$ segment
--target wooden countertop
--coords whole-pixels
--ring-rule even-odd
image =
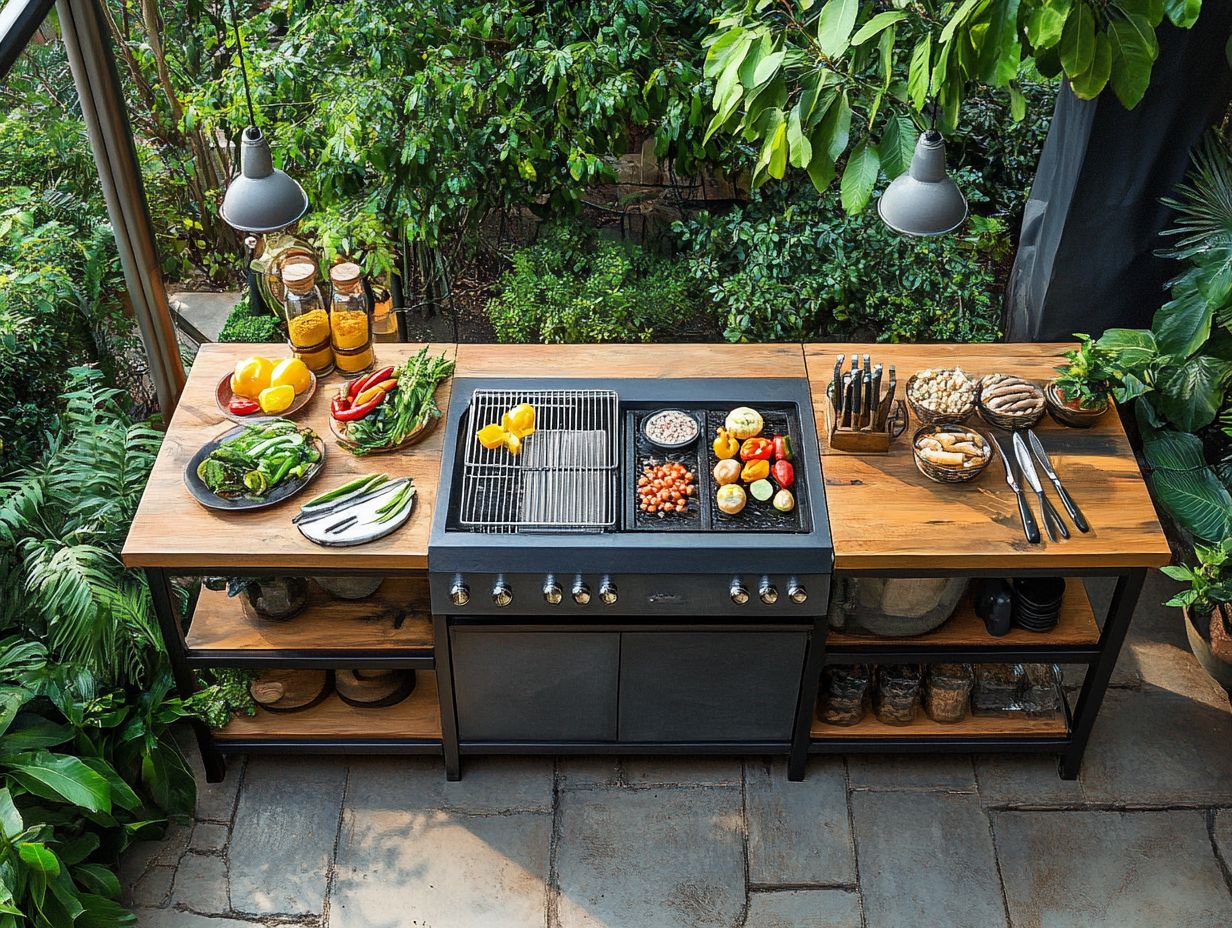
[[[424,441],[401,452],[359,458],[337,446],[327,421],[329,401],[344,378],[336,373],[321,379],[313,399],[294,421],[312,428],[325,439],[326,459],[322,472],[302,495],[268,509],[234,513],[214,512],[198,504],[184,485],[183,472],[190,458],[204,444],[233,426],[217,407],[215,392],[219,380],[233,368],[236,360],[254,354],[285,355],[283,348],[266,344],[210,344],[201,347],[166,435],[121,555],[125,564],[134,567],[197,568],[239,573],[246,567],[402,569],[426,567],[428,539],[435,502],[444,428],[438,428]],[[380,541],[350,548],[326,549],[307,541],[289,521],[301,502],[368,472],[413,477],[417,490],[416,508],[407,525]],[[380,344],[377,363],[398,364],[422,348],[422,344]],[[438,389],[437,403],[445,411],[451,387],[449,380]],[[454,356],[454,344],[430,345],[430,351]]]
[[[838,570],[982,569],[1156,566],[1169,562],[1170,552],[1118,417],[1110,412],[1090,431],[1063,429],[1047,418],[1039,427],[1061,476],[1092,525],[1092,532],[1061,543],[1030,546],[1023,539],[1015,502],[996,461],[972,484],[947,488],[927,480],[914,467],[907,434],[886,455],[861,457],[831,452],[819,435]],[[407,526],[382,541],[349,549],[325,549],[304,540],[288,521],[301,500],[250,513],[216,513],[198,505],[182,482],[183,467],[201,445],[232,427],[214,403],[215,386],[238,358],[255,353],[283,353],[268,345],[204,345],[196,360],[127,539],[122,556],[127,566],[184,568],[237,573],[248,567],[363,569],[413,569],[426,567],[428,538],[436,499],[443,429],[404,452],[356,459],[331,439],[326,406],[340,375],[324,378],[308,408],[295,419],[326,437],[326,466],[303,498],[323,492],[360,474],[380,471],[414,478],[418,491],[417,510]],[[898,368],[901,389],[912,372],[928,366],[959,365],[976,375],[1003,370],[1042,380],[1049,378],[1064,345],[866,345],[838,344],[730,345],[440,345],[429,347],[456,357],[458,377],[612,376],[642,378],[734,376],[811,378],[819,428],[825,431],[822,404],[836,353],[866,352]],[[385,363],[398,363],[423,345],[381,344],[377,356]],[[446,409],[451,384],[438,390],[438,404]]]
[[[1064,428],[1047,416],[1036,428],[1064,485],[1087,518],[1092,530],[1084,535],[1074,530],[1042,470],[1045,491],[1071,530],[1071,539],[1031,545],[1024,538],[1014,494],[1006,482],[1001,464],[997,459],[972,483],[954,486],[938,484],[924,477],[915,466],[909,439],[919,424],[913,416],[906,433],[892,445],[890,454],[858,456],[830,450],[825,432],[825,394],[837,353],[869,353],[876,362],[897,366],[900,398],[910,375],[923,368],[957,366],[976,376],[1002,371],[1042,382],[1050,379],[1067,344],[915,345],[808,344],[804,346],[818,427],[837,570],[911,570],[1109,567],[1161,566],[1172,557],[1134,455],[1116,412],[1110,409],[1091,430]],[[1024,487],[1042,533],[1043,525],[1035,493]],[[977,416],[969,424],[987,432],[990,428]],[[1001,444],[1012,457],[1008,441]]]

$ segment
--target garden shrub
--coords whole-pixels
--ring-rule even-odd
[[[254,308],[249,295],[245,294],[231,311],[219,335],[218,341],[224,343],[243,343],[280,342],[285,340],[280,319],[268,310]]]
[[[670,331],[695,315],[687,276],[678,262],[659,258],[633,243],[612,240],[576,225],[564,224],[544,227],[537,242],[514,253],[511,270],[501,279],[500,294],[488,304],[488,314],[500,342],[572,343],[646,341]]]

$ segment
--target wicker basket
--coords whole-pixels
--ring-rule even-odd
[[[918,375],[913,374],[906,383],[906,398],[914,416],[922,425],[948,423],[957,424],[967,421],[975,411],[975,405],[974,400],[959,413],[941,413],[919,404],[913,397],[913,390]]]
[[[1055,381],[1050,381],[1045,388],[1045,395],[1047,411],[1055,421],[1062,425],[1078,428],[1091,428],[1102,417],[1111,405],[1110,401],[1096,409],[1076,409],[1063,403],[1059,396],[1059,390],[1056,386]]]
[[[1038,410],[1030,413],[1009,414],[999,413],[987,408],[982,401],[983,384],[981,380],[976,389],[976,407],[981,418],[993,426],[1010,431],[1032,428],[1044,417],[1046,410],[1043,391],[1038,384],[1034,384],[1040,393],[1041,400]]]
[[[973,430],[959,427],[954,423],[938,423],[923,426],[912,435],[912,445],[913,457],[917,467],[923,475],[936,482],[955,484],[973,481],[986,470],[992,459],[992,450],[986,439]],[[977,435],[980,444],[989,451],[982,463],[966,468],[958,468],[935,464],[921,457],[917,444],[920,438],[938,433],[944,431],[951,432],[956,431],[971,432]]]

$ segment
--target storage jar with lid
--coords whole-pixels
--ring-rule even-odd
[[[354,375],[370,369],[375,361],[372,343],[372,306],[364,291],[360,266],[349,262],[336,265],[330,271],[332,294],[330,313],[331,337],[336,366],[345,375]]]
[[[310,261],[298,261],[284,266],[282,270],[282,280],[286,290],[285,308],[289,342],[296,357],[300,358],[318,377],[327,374],[334,370],[334,356],[332,348],[329,313],[316,283],[316,267]]]

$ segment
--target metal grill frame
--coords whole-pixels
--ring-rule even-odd
[[[519,404],[528,403],[536,408],[536,431],[524,439],[521,455],[513,456],[505,448],[487,449],[472,439],[464,444],[457,523],[474,531],[489,533],[547,532],[601,532],[615,527],[619,517],[620,419],[618,393],[607,389],[478,389],[473,392],[465,417],[465,434],[472,436],[485,425],[500,422],[503,414]]]

